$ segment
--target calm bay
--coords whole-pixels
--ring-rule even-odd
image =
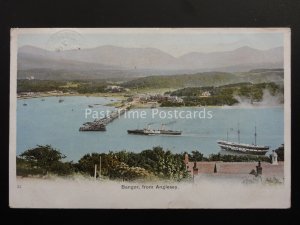
[[[107,131],[101,132],[81,132],[77,129],[85,122],[94,120],[90,117],[86,118],[85,113],[87,109],[96,111],[113,110],[116,108],[105,105],[116,101],[116,99],[104,97],[68,96],[70,97],[63,97],[63,102],[59,103],[59,97],[52,97],[25,99],[17,99],[17,155],[30,148],[34,148],[37,145],[44,145],[49,144],[60,151],[67,156],[67,160],[77,161],[85,154],[95,152],[103,152],[124,150],[137,152],[157,146],[160,146],[171,151],[180,153],[185,151],[190,152],[194,150],[198,150],[206,155],[221,152],[216,141],[220,139],[226,139],[228,129],[229,131],[229,140],[233,141],[237,141],[237,124],[239,123],[241,134],[241,142],[250,144],[254,142],[254,127],[257,126],[257,144],[270,146],[270,150],[275,149],[284,143],[284,113],[283,106],[273,107],[206,107],[205,110],[211,112],[212,118],[202,118],[182,119],[151,117],[153,110],[164,111],[197,111],[205,109],[199,107],[165,108],[149,109],[133,109],[139,112],[146,111],[147,118],[125,118],[124,114],[118,119],[107,125]],[[151,127],[156,129],[160,127],[162,123],[166,123],[168,129],[183,131],[181,136],[153,136],[133,135],[127,134],[127,129],[141,129],[151,122]]]

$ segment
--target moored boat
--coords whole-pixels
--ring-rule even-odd
[[[226,141],[222,140],[217,141],[218,144],[222,150],[240,153],[255,155],[264,155],[268,152],[270,147],[269,146],[257,145],[256,142],[257,133],[256,132],[256,126],[255,128],[255,132],[254,134],[255,140],[254,144],[250,144],[240,143],[240,131],[238,127],[238,142],[232,142],[228,141],[228,130],[227,133],[227,139]]]

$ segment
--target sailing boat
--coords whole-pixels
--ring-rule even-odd
[[[270,147],[268,146],[257,145],[256,140],[257,136],[256,129],[256,125],[255,128],[255,134],[254,132],[255,143],[253,144],[248,144],[240,143],[240,134],[239,123],[238,125],[238,132],[237,130],[238,136],[238,142],[232,142],[228,141],[228,130],[227,133],[227,139],[226,141],[222,140],[217,141],[218,144],[222,150],[228,151],[241,153],[255,155],[265,155],[268,151]]]

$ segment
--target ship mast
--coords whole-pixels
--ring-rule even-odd
[[[256,125],[255,128],[255,134],[254,132],[255,140],[255,146],[256,144],[257,135],[256,130]]]
[[[228,141],[228,127],[227,129],[227,143]]]
[[[238,143],[240,143],[240,135],[239,122],[238,125]]]

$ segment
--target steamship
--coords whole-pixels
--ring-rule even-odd
[[[151,129],[149,125],[149,123],[146,128],[142,129],[127,130],[128,134],[146,135],[181,135],[182,133],[182,131],[169,130],[165,129],[165,125],[163,123],[160,129]]]

